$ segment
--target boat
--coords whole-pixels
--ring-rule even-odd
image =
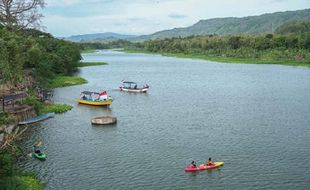
[[[149,87],[147,84],[145,84],[141,87],[139,88],[136,82],[124,81],[122,81],[122,85],[119,87],[121,91],[132,92],[142,92],[146,93],[148,91]]]
[[[17,124],[22,125],[30,124],[42,121],[52,117],[54,117],[55,113],[51,112],[52,113],[43,114],[29,119],[24,121],[22,121]]]
[[[105,91],[99,93],[97,92],[83,91],[82,93],[81,91],[80,98],[78,100],[79,103],[83,104],[99,106],[106,106],[111,105],[113,100],[111,96],[108,96],[107,92]]]
[[[99,117],[95,117],[91,119],[91,123],[95,125],[104,125],[115,124],[117,122],[117,118],[112,116],[97,116]]]
[[[46,158],[46,154],[42,152],[38,153],[34,153],[33,156],[38,159],[41,160],[45,160]]]
[[[197,167],[195,167],[189,166],[184,169],[187,172],[192,172],[204,170],[209,170],[213,169],[218,168],[224,165],[224,162],[214,162],[214,164],[212,165],[201,164]]]

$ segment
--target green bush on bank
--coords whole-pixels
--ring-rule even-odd
[[[80,62],[78,65],[78,67],[82,67],[95,66],[103,65],[107,65],[109,63],[103,62]]]
[[[49,112],[59,113],[63,113],[68,111],[72,109],[73,107],[73,106],[65,104],[47,104],[49,105],[44,105],[42,109],[40,110],[40,114],[51,113]]]
[[[63,113],[68,111],[72,109],[73,108],[71,105],[63,104],[45,104],[39,101],[36,97],[32,96],[30,96],[21,102],[21,104],[26,104],[32,106],[34,106],[35,110],[37,114],[43,114],[51,112],[58,113]]]
[[[50,84],[50,87],[53,88],[64,87],[69,86],[82,84],[87,83],[87,80],[81,77],[75,76],[58,76],[53,79],[52,80]]]
[[[6,113],[0,113],[0,126],[2,125],[11,124],[9,123],[14,123],[15,121],[14,117]]]
[[[21,171],[14,163],[16,159],[17,156],[12,154],[12,151],[6,150],[0,150],[0,189],[15,190],[43,190],[44,188],[43,184],[38,180],[36,178],[33,174],[29,174]]]

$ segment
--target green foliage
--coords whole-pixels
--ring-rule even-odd
[[[84,49],[80,52],[83,53],[95,53],[97,51],[94,49]]]
[[[73,106],[65,104],[47,104],[49,105],[44,105],[44,107],[40,110],[40,114],[51,113],[49,112],[59,113],[63,113],[68,111],[72,109],[73,107]]]
[[[67,75],[73,73],[76,69],[81,58],[79,46],[74,43],[54,38],[49,34],[37,30],[31,29],[20,30],[16,31],[8,30],[4,28],[0,28],[0,70],[1,68],[0,77],[0,83],[9,83],[16,84],[24,79],[24,70],[29,69],[33,71],[32,73],[36,79],[40,82],[41,86],[48,86],[48,83],[57,75]]]
[[[280,34],[285,34],[298,33],[309,33],[310,31],[310,21],[300,21],[297,20],[293,21],[287,22],[278,27],[275,31],[275,33]]]
[[[28,96],[26,99],[21,102],[21,104],[26,104],[32,106],[34,106],[35,110],[37,114],[43,114],[51,112],[58,113],[63,113],[68,111],[72,109],[73,108],[71,105],[63,104],[44,104],[37,99],[36,97],[32,96]]]
[[[87,83],[87,80],[84,79],[80,77],[76,76],[59,76],[55,77],[52,81],[51,80],[50,87],[54,88],[63,87],[69,86],[82,84]]]
[[[27,105],[34,106],[36,113],[40,113],[40,110],[44,109],[43,108],[43,103],[39,101],[36,97],[32,96],[28,96],[25,100],[21,101],[21,104],[25,104]]]
[[[16,157],[8,150],[0,150],[0,185],[1,189],[5,189],[10,190],[12,189],[17,190],[43,190],[44,188],[42,183],[35,178],[35,176],[21,172],[19,168],[14,164]]]
[[[78,65],[78,67],[82,67],[95,66],[103,65],[107,65],[107,63],[105,62],[80,62]]]
[[[233,61],[240,62],[269,63],[292,65],[310,65],[310,33],[305,33],[301,34],[279,35],[270,34],[257,36],[240,35],[234,36],[193,36],[182,38],[173,38],[162,40],[151,40],[143,43],[141,49],[141,44],[135,48],[131,48],[130,50],[146,51],[146,52],[166,54],[181,56],[186,56],[214,60],[214,59],[218,60],[231,62]]]
[[[91,51],[95,51],[95,49],[111,49],[116,48],[131,47],[135,47],[140,44],[137,43],[135,44],[127,40],[119,39],[120,40],[116,40],[107,42],[99,42],[89,43],[91,42],[85,43],[79,43],[79,48],[81,49],[82,53],[94,53]]]
[[[0,126],[3,125],[8,124],[16,122],[15,121],[14,117],[6,113],[0,113]]]
[[[0,58],[1,56],[0,63],[0,83],[10,83],[15,84],[19,82],[23,79],[23,66],[26,60],[26,56],[25,56],[24,52],[26,52],[28,47],[27,40],[19,36],[14,33],[10,32],[5,29],[0,29]]]

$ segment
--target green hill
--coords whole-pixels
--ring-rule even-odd
[[[239,18],[236,17],[218,18],[203,20],[201,20],[197,23],[191,26],[183,28],[176,28],[169,30],[160,31],[150,35],[139,36],[133,40],[140,41],[152,39],[159,39],[175,37],[179,36],[184,37],[194,35],[201,35],[216,34],[220,35],[239,34],[246,34],[271,33],[277,28],[284,23],[291,21],[310,21],[310,9],[306,9],[304,10],[290,11],[282,12],[270,13],[257,16],[251,16]]]
[[[275,33],[279,34],[283,34],[300,33],[310,33],[310,21],[289,21],[278,27],[275,31]]]

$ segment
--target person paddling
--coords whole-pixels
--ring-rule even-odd
[[[33,149],[34,153],[40,154],[41,152],[39,148],[42,144],[41,140],[38,144],[33,146]]]
[[[192,169],[193,168],[197,168],[197,165],[195,161],[192,161],[191,164]]]
[[[35,144],[33,147],[34,152],[38,154],[41,153],[41,152]]]
[[[213,162],[211,158],[210,156],[206,164],[207,166],[211,166],[215,164]]]

